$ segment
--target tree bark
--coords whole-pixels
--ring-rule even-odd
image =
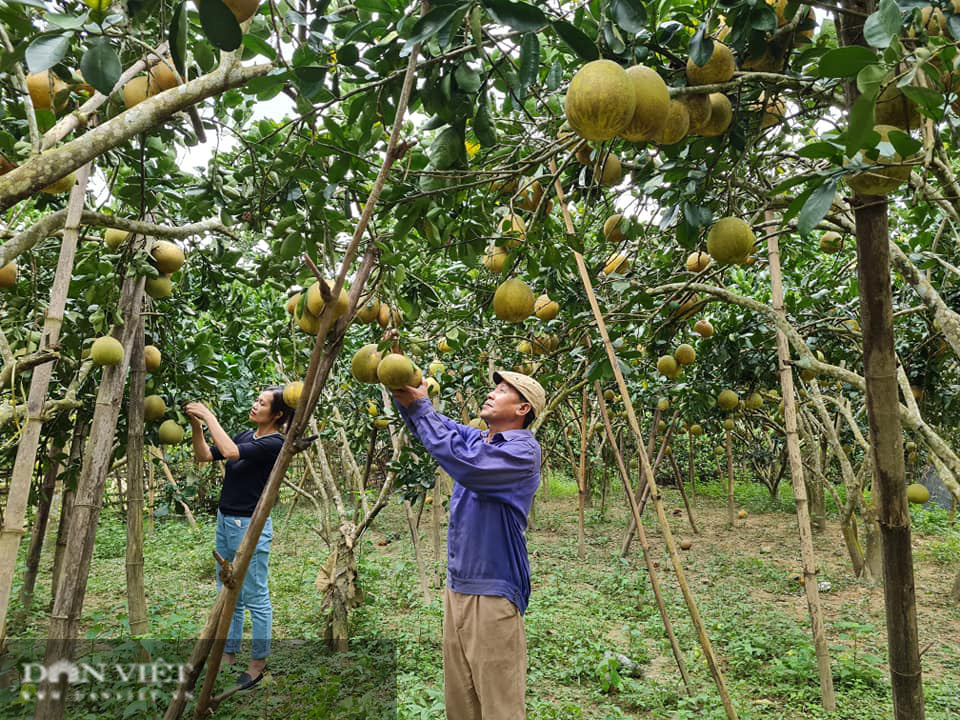
[[[31,482],[36,462],[45,403],[55,363],[49,362],[35,368],[32,375],[27,405],[28,417],[18,447],[0,533],[0,647],[6,636],[6,619],[21,537],[25,531],[24,526]],[[45,319],[40,348],[57,349],[73,268],[79,234],[79,223],[90,166],[86,165],[79,171],[77,183],[71,191],[64,234]]]
[[[124,349],[123,359],[119,365],[104,367],[91,427],[90,439],[85,450],[83,467],[77,488],[60,575],[52,612],[45,658],[47,666],[63,659],[70,661],[85,594],[106,477],[110,467],[114,436],[131,355],[130,349],[139,323],[144,284],[144,277],[129,276],[124,279],[120,302],[120,312],[124,322],[122,330],[115,328],[113,334],[120,339]],[[50,683],[44,683],[44,696],[38,699],[35,718],[39,720],[61,720],[65,709],[65,675],[57,686],[61,692],[55,697]]]
[[[146,635],[149,627],[144,575],[144,529],[143,525],[144,497],[143,479],[144,475],[144,409],[143,405],[145,389],[144,338],[144,320],[140,316],[130,355],[130,388],[128,404],[127,481],[126,568],[128,615],[131,634],[135,636]]]
[[[735,526],[736,513],[735,509],[734,488],[734,472],[732,446],[732,431],[725,428],[725,446],[727,466],[727,514],[728,528],[732,530]]]
[[[924,720],[924,704],[921,663],[919,652],[910,522],[905,489],[905,474],[897,379],[897,364],[894,342],[886,199],[881,197],[858,197],[854,201],[857,235],[857,248],[867,413],[870,429],[878,519],[882,541],[883,571],[889,659],[893,694],[894,716],[897,720]]]

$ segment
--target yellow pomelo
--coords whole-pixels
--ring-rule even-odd
[[[518,278],[511,278],[503,283],[497,288],[493,300],[493,308],[496,315],[502,321],[514,323],[523,322],[534,311],[535,299],[531,290],[527,284]]]
[[[435,378],[431,376],[426,379],[427,389],[428,395],[432,397],[438,395],[441,388],[439,382]]]
[[[315,335],[319,332],[320,324],[319,318],[312,314],[306,306],[304,306],[302,313],[294,316],[300,329],[308,334]]]
[[[180,426],[173,419],[168,419],[161,424],[158,430],[158,437],[161,444],[178,444],[183,441],[185,434],[184,429]]]
[[[356,318],[363,323],[371,323],[376,321],[380,310],[380,301],[376,298],[371,298],[357,311]]]
[[[727,46],[720,42],[714,41],[712,54],[706,64],[701,67],[696,64],[692,58],[687,59],[686,72],[689,85],[703,85],[727,82],[732,78],[736,70],[736,63],[732,52]]]
[[[880,125],[888,125],[905,130],[916,129],[920,126],[922,119],[917,106],[910,100],[906,96],[897,85],[898,73],[892,73],[886,80],[886,84],[877,98],[875,109],[875,124]]]
[[[929,490],[923,485],[919,483],[913,483],[907,487],[907,498],[910,503],[919,504],[923,504],[929,501],[930,497]]]
[[[381,328],[386,328],[389,324],[392,317],[392,313],[389,304],[381,302],[377,317],[377,321]]]
[[[912,168],[908,165],[902,165],[903,159],[894,149],[892,154],[881,150],[875,162],[880,165],[889,166],[860,172],[846,178],[847,184],[859,195],[886,195],[894,191],[909,179]],[[889,133],[899,129],[888,125],[875,125],[874,130],[881,135],[881,143],[889,143]],[[864,158],[870,160],[869,155]],[[857,156],[863,156],[862,152]]]
[[[67,90],[67,85],[55,73],[45,70],[38,73],[31,73],[26,76],[27,89],[35,109],[42,110],[53,110],[55,102],[57,110],[61,110],[66,104],[66,97],[57,100],[57,96]]]
[[[499,273],[503,270],[508,254],[507,249],[495,245],[487,246],[483,260],[484,267],[491,272],[495,273]]]
[[[368,415],[372,417],[376,417],[380,415],[380,410],[376,403],[369,401],[367,407],[366,411]]]
[[[160,350],[154,345],[146,345],[144,348],[144,357],[145,369],[149,372],[153,372],[160,368],[162,361],[162,356]]]
[[[303,382],[299,381],[288,382],[284,387],[282,396],[284,404],[288,407],[294,409],[298,406],[303,390]]]
[[[76,181],[76,174],[73,171],[41,189],[41,191],[47,194],[63,194],[71,191]]]
[[[149,69],[149,75],[152,87],[156,88],[156,92],[158,92],[175,87],[179,84],[174,68],[174,63],[170,57],[164,57],[162,60]]]
[[[711,108],[710,121],[700,129],[700,133],[705,136],[719,136],[726,132],[732,122],[733,116],[732,106],[727,96],[721,93],[712,93],[709,97]]]
[[[760,409],[763,405],[763,396],[758,392],[753,392],[746,398],[745,405],[748,409],[755,410]]]
[[[318,280],[312,284],[307,290],[306,301],[306,306],[313,315],[318,317],[324,308],[324,302]],[[332,309],[335,318],[339,318],[347,311],[349,304],[349,299],[348,294],[345,288],[341,288],[340,292]],[[333,283],[327,279],[325,282],[328,289],[333,289]]]
[[[376,369],[379,381],[390,389],[399,389],[410,385],[414,379],[415,369],[411,361],[403,355],[396,353],[390,353],[383,358]]]
[[[12,261],[0,268],[0,289],[7,289],[15,286],[18,274],[18,267],[16,261]]]
[[[625,238],[620,227],[622,219],[622,215],[618,213],[610,216],[605,221],[603,227],[603,234],[606,240],[612,244],[618,245]]]
[[[640,65],[627,68],[626,73],[633,86],[636,102],[632,118],[619,135],[630,142],[641,142],[653,139],[660,133],[667,119],[670,101],[668,88],[658,73],[649,67]]]
[[[671,355],[664,355],[659,358],[657,362],[657,370],[663,375],[669,378],[675,375],[679,369],[679,365],[676,359]]]
[[[674,354],[677,362],[681,365],[689,365],[696,361],[696,354],[694,349],[690,344],[685,343],[678,346]]]
[[[558,316],[560,308],[557,302],[550,300],[547,294],[543,294],[536,299],[534,307],[534,312],[538,319],[545,321],[549,321],[554,319]]]
[[[181,248],[174,243],[164,240],[160,240],[155,243],[151,251],[157,267],[160,272],[166,274],[171,274],[177,271],[185,262],[185,257]]]
[[[415,387],[419,387],[423,382],[423,375],[421,369],[418,367],[414,366],[414,374],[409,384]]]
[[[448,341],[445,337],[440,339],[437,343],[437,348],[438,352],[443,353],[447,353],[452,351],[452,347]]]
[[[729,411],[737,408],[739,404],[739,398],[736,392],[732,390],[726,389],[717,394],[717,404],[720,409],[727,411]]]
[[[740,218],[732,217],[725,217],[715,223],[710,229],[707,239],[707,249],[712,258],[723,265],[741,262],[752,252],[756,238],[750,226]]]
[[[377,369],[382,357],[375,344],[367,344],[360,348],[353,356],[351,363],[351,370],[354,377],[358,380],[365,383],[375,383],[379,381]]]
[[[667,118],[662,128],[653,139],[658,145],[672,145],[683,139],[689,133],[691,121],[688,106],[680,100],[671,99],[668,108]]]
[[[155,94],[156,87],[152,84],[148,76],[142,75],[133,78],[124,85],[122,92],[124,103],[127,109],[129,109],[142,102],[150,96]]]
[[[712,110],[709,94],[692,94],[683,96],[680,101],[684,104],[688,112],[689,121],[688,124],[688,134],[699,134],[709,123]]]
[[[744,58],[740,69],[745,71],[762,72],[780,72],[784,67],[787,59],[786,54],[768,45],[761,55]]]
[[[842,236],[837,232],[833,231],[829,231],[822,234],[819,241],[819,247],[821,251],[828,253],[837,253],[841,248]]]
[[[694,436],[698,436],[702,434],[703,430],[701,424],[694,424],[689,427],[689,434]]]
[[[781,98],[768,101],[764,104],[764,108],[761,120],[761,128],[764,129],[779,124],[783,119],[786,112],[786,106],[785,101]]]
[[[516,344],[516,351],[522,354],[531,354],[533,351],[533,347],[530,341],[526,340],[522,340]]]
[[[298,292],[289,298],[286,305],[286,311],[291,315],[295,315],[297,306],[300,300],[301,295],[302,294]]]
[[[615,253],[609,257],[604,266],[602,272],[607,275],[615,273],[620,274],[624,274],[630,270],[630,263],[627,257],[622,253]]]
[[[431,377],[436,377],[443,374],[446,370],[445,365],[438,360],[434,360],[429,363],[428,368],[428,372]]]
[[[701,337],[708,338],[714,334],[714,329],[709,320],[701,319],[696,322],[694,326],[694,332],[698,333]]]
[[[722,426],[724,430],[733,430],[735,427],[735,423],[733,419],[728,418],[722,422]]]
[[[577,72],[571,82],[566,95],[565,108],[567,121],[577,134],[590,141],[603,141],[611,139],[617,135],[628,125],[633,117],[636,105],[636,96],[634,86],[624,69],[616,63],[609,60],[602,59],[587,63]]]
[[[685,297],[680,301],[677,309],[673,312],[672,317],[682,320],[689,318],[697,310],[701,300],[697,294],[693,294]]]
[[[167,408],[163,397],[159,395],[154,394],[145,397],[143,402],[144,418],[146,421],[151,422],[158,420],[166,413]]]
[[[665,411],[669,409],[670,403],[669,398],[663,397],[658,399],[657,405],[657,409],[661,411]]]
[[[230,9],[237,19],[238,23],[242,23],[251,18],[257,12],[259,5],[259,0],[224,0],[225,5]]]
[[[542,185],[538,180],[534,180],[521,191],[519,203],[517,203],[520,208],[531,212],[535,211],[539,205],[543,197],[544,190]]]
[[[108,336],[102,336],[94,341],[90,350],[90,357],[95,364],[103,366],[111,366],[120,364],[124,357],[124,352],[122,344],[115,338]]]
[[[173,291],[173,285],[169,276],[165,275],[161,275],[156,278],[146,278],[145,285],[145,291],[151,298],[158,299],[166,298],[172,295]]]
[[[131,234],[130,232],[114,228],[108,228],[104,234],[104,242],[108,248],[115,250],[117,249],[127,241]]]
[[[613,186],[617,185],[622,181],[623,177],[622,165],[620,160],[616,155],[608,154],[603,159],[602,166],[598,166],[594,168],[594,175],[600,185],[607,186]]]
[[[700,251],[696,251],[688,256],[686,260],[686,267],[689,272],[699,273],[708,268],[712,260],[710,254]]]

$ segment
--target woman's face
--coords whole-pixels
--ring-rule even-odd
[[[264,391],[258,397],[254,403],[249,415],[249,419],[253,422],[259,425],[269,425],[273,423],[274,419],[274,414],[272,411],[272,393],[268,391]]]

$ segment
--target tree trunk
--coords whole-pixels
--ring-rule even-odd
[[[142,315],[139,320],[130,355],[130,388],[128,404],[127,483],[127,529],[126,570],[128,615],[131,634],[135,636],[145,635],[148,631],[148,613],[145,592],[143,547],[144,543],[143,513],[144,507],[144,490],[143,486],[144,468],[144,409],[143,405],[145,388],[144,341],[144,323]]]
[[[412,542],[417,570],[425,604],[429,604],[431,600],[430,586],[420,545],[419,531],[413,514],[410,502],[406,498],[403,502],[405,512],[411,534]]]
[[[25,521],[31,482],[36,462],[43,419],[42,415],[50,383],[56,363],[51,361],[33,369],[27,403],[27,420],[18,445],[0,535],[0,647],[6,636],[6,620],[21,537],[25,531]],[[59,340],[79,236],[79,224],[91,165],[84,165],[79,171],[77,181],[71,192],[59,255],[39,347],[54,350],[59,347]],[[11,400],[11,406],[16,408],[16,402]]]
[[[960,604],[960,572],[959,570],[953,584],[950,595],[951,599],[957,604]]]
[[[820,602],[817,578],[817,563],[814,551],[807,507],[806,491],[797,423],[796,404],[788,344],[785,334],[778,329],[776,335],[778,371],[784,408],[783,412],[786,444],[794,494],[804,580],[804,587],[814,642],[821,693],[821,701],[825,710],[832,712],[836,706],[829,652]],[[771,284],[771,305],[776,313],[785,316],[783,291],[780,264],[779,239],[775,233],[768,237],[768,255]],[[772,213],[768,212],[765,219],[772,220]]]
[[[47,666],[59,661],[72,659],[72,646],[83,605],[106,477],[110,467],[114,436],[131,354],[130,349],[139,324],[144,282],[144,277],[128,276],[124,280],[120,303],[121,316],[124,320],[122,331],[115,329],[113,335],[120,338],[125,351],[119,365],[104,367],[82,469],[78,485],[51,618],[45,660]],[[66,679],[64,675],[58,686],[61,692],[54,696],[55,687],[44,682],[44,694],[38,700],[35,718],[39,720],[59,720],[64,714]]]
[[[886,199],[879,197],[858,197],[854,198],[865,377],[867,413],[870,429],[878,519],[882,541],[883,572],[890,670],[893,693],[894,716],[896,720],[924,720],[924,704],[921,663],[919,654],[910,524],[905,488],[905,473],[897,378],[897,364],[894,343]]]
[[[64,481],[61,500],[61,506],[55,546],[55,553],[51,579],[51,601],[50,606],[52,611],[53,600],[55,599],[64,556],[67,543],[67,537],[69,525],[73,511],[75,496],[75,490],[66,486]]]
[[[688,441],[689,461],[688,472],[690,492],[691,499],[695,500],[696,496],[695,473],[695,436],[689,432],[687,435]]]

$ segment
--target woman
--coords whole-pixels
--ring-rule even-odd
[[[200,402],[188,403],[185,409],[192,426],[194,459],[198,462],[226,460],[226,470],[217,513],[216,550],[225,560],[232,561],[242,539],[283,444],[284,434],[294,411],[283,403],[282,387],[271,386],[259,394],[249,415],[249,420],[256,425],[256,430],[247,430],[231,438],[223,429],[211,411]],[[224,663],[232,666],[241,644],[245,608],[250,611],[253,626],[251,658],[247,670],[238,677],[237,684],[244,690],[261,681],[269,653],[272,633],[272,613],[268,585],[268,558],[273,533],[272,518],[268,517],[247,570],[234,612],[225,646]],[[206,445],[203,428],[204,423],[212,436],[213,446]],[[220,573],[218,568],[216,586],[221,587]]]

